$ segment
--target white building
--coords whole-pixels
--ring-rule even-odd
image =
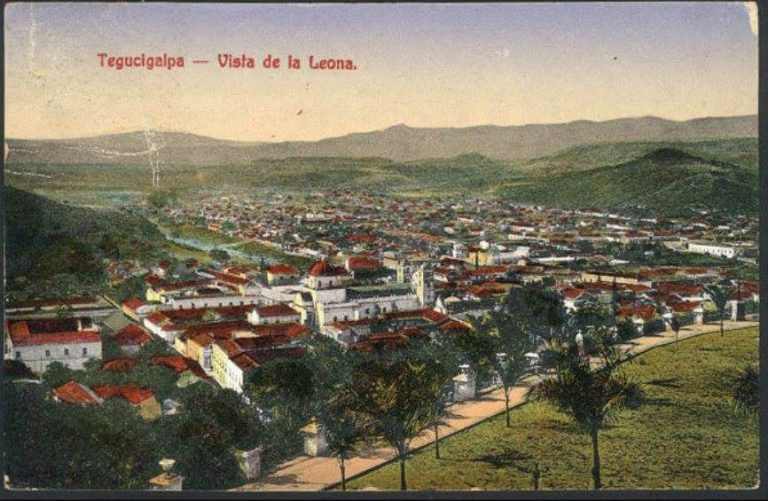
[[[35,373],[44,373],[52,362],[59,362],[74,370],[83,370],[85,362],[102,357],[102,343],[100,330],[88,317],[57,319],[46,318],[12,321],[6,322],[5,343],[6,341],[5,358],[12,358],[24,363]]]
[[[688,242],[688,252],[696,253],[728,258],[733,258],[740,254],[741,254],[741,249],[733,245],[721,244],[709,242]]]

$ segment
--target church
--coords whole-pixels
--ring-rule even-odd
[[[360,286],[351,284],[353,277],[345,268],[332,266],[325,258],[311,265],[305,282],[305,290],[296,292],[292,306],[301,314],[302,323],[322,331],[325,326],[341,321],[352,321],[373,318],[389,312],[415,310],[434,306],[435,296],[432,284],[432,270],[423,265],[419,266],[411,275],[410,283],[400,283]]]

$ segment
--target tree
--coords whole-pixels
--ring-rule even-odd
[[[351,403],[353,396],[352,391],[348,390],[333,395],[326,401],[318,415],[318,421],[324,433],[328,449],[333,456],[338,459],[342,490],[346,492],[346,461],[350,458],[367,436],[370,418],[364,414],[355,410]]]
[[[453,386],[453,378],[459,371],[459,355],[450,343],[441,341],[435,342],[413,342],[409,350],[403,353],[404,357],[411,360],[423,362],[427,367],[430,377],[426,379],[424,389],[431,401],[431,405],[428,409],[430,416],[431,425],[435,438],[435,458],[440,460],[440,447],[439,426],[444,425]]]
[[[357,382],[353,379],[354,369],[358,361],[356,352],[346,350],[338,343],[325,336],[315,334],[309,337],[308,342],[311,349],[305,359],[307,365],[314,377],[314,409],[313,413],[325,435],[326,443],[331,454],[336,457],[339,464],[342,490],[346,490],[346,462],[367,437],[370,421],[369,417],[355,409],[353,388]]]
[[[742,410],[746,414],[759,414],[759,376],[757,366],[753,365],[746,365],[737,375],[734,383],[733,392],[733,398],[738,409]]]
[[[309,422],[316,410],[315,376],[304,358],[282,358],[265,363],[256,369],[251,375],[244,389],[246,394],[253,403],[273,418],[269,424],[268,439],[265,445],[264,456],[270,461],[278,461],[301,447],[300,429]]]
[[[432,421],[431,407],[432,403],[425,388],[431,376],[425,363],[402,359],[393,360],[370,360],[359,367],[356,377],[359,382],[354,391],[357,409],[371,417],[371,430],[393,448],[400,465],[400,490],[407,490],[406,467],[406,460],[410,450],[410,444]]]
[[[212,259],[216,261],[223,262],[228,261],[230,258],[229,254],[226,250],[215,248],[209,251],[209,255]]]
[[[178,200],[178,194],[174,191],[159,190],[155,189],[146,195],[146,201],[149,207],[156,210],[161,209],[169,205],[177,204]]]
[[[495,350],[490,362],[499,378],[504,389],[506,424],[507,428],[511,426],[510,401],[509,392],[518,379],[524,374],[526,367],[526,360],[525,355],[531,347],[531,338],[526,330],[526,326],[515,317],[503,311],[491,312],[481,320],[479,327],[480,335],[488,337]]]
[[[725,317],[727,304],[733,291],[733,286],[728,282],[722,282],[718,284],[712,284],[703,286],[704,292],[708,295],[715,305],[719,316],[720,324],[720,331],[722,337],[724,334],[724,319]]]
[[[196,384],[186,390],[180,400],[180,414],[174,418],[175,426],[171,435],[172,441],[166,445],[166,453],[178,455],[178,469],[187,479],[185,483],[192,488],[229,488],[242,481],[238,466],[233,453],[234,448],[247,449],[252,448],[261,442],[264,433],[254,408],[245,404],[241,396],[231,390],[221,390],[205,384]]]
[[[591,369],[589,361],[579,356],[575,347],[570,345],[565,350],[565,355],[555,378],[547,379],[533,386],[529,391],[529,397],[533,400],[545,401],[557,407],[560,411],[569,416],[591,436],[593,458],[592,475],[593,486],[596,490],[601,488],[601,467],[599,449],[599,432],[605,423],[615,417],[619,410],[634,403],[641,393],[639,385],[622,374],[614,372],[620,360],[614,351],[612,356],[606,351],[603,365],[595,369]]]
[[[682,327],[682,320],[676,315],[672,314],[669,318],[662,316],[664,320],[674,332],[675,348],[676,352],[678,349],[678,334]]]
[[[511,316],[517,319],[524,326],[526,331],[537,338],[551,338],[556,329],[563,327],[566,321],[566,312],[564,304],[561,298],[555,290],[541,283],[533,282],[510,290],[504,301],[504,310]]]
[[[56,318],[61,319],[73,318],[74,314],[73,313],[73,308],[68,305],[61,305],[56,308]]]

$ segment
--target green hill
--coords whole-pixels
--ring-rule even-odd
[[[506,185],[499,190],[502,196],[523,202],[536,203],[568,208],[588,208],[633,210],[661,214],[677,214],[689,207],[739,213],[757,213],[759,205],[759,192],[758,173],[756,168],[690,154],[675,148],[659,148],[626,162],[584,171],[567,172],[546,176],[531,177],[526,182]]]
[[[69,206],[7,185],[4,190],[6,233],[6,246],[5,251],[8,295],[13,299],[38,297],[53,298],[67,294],[70,290],[98,292],[105,286],[104,257],[116,259],[147,258],[156,252],[164,238],[156,227],[137,215],[131,213]]]
[[[624,163],[661,148],[672,148],[695,156],[756,168],[758,164],[758,142],[756,138],[741,138],[704,141],[680,142],[624,142],[585,144],[559,151],[555,154],[519,162],[515,165],[523,175],[530,176],[547,176],[572,172],[577,172]]]

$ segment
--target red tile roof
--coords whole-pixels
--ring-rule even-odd
[[[60,322],[58,323],[54,321],[41,323],[37,320],[30,320],[26,321],[17,321],[8,323],[8,330],[13,344],[17,346],[30,346],[35,345],[58,344],[101,343],[101,335],[97,329],[88,329],[79,331],[75,330],[46,332],[41,328],[56,328],[67,327],[66,322]]]
[[[447,322],[439,327],[443,332],[460,331],[467,331],[471,330],[467,325],[462,322],[456,320],[452,320]]]
[[[163,313],[158,311],[150,314],[145,318],[145,322],[149,322],[156,325],[161,325],[170,319]]]
[[[202,280],[193,280],[174,282],[165,283],[153,285],[153,288],[158,291],[164,291],[168,292],[178,290],[202,287],[206,286],[211,284],[211,280],[204,279]]]
[[[52,393],[54,397],[63,402],[72,404],[97,405],[100,403],[88,389],[82,385],[73,381],[71,381],[52,390]]]
[[[618,308],[617,312],[617,316],[621,318],[630,317],[637,317],[641,318],[646,321],[652,319],[657,316],[657,311],[655,307],[651,306],[638,306],[636,307],[622,307]]]
[[[299,270],[295,267],[283,264],[276,264],[268,268],[268,272],[274,275],[299,275]]]
[[[700,306],[700,303],[696,301],[684,301],[673,305],[671,308],[674,312],[681,313],[686,313],[691,311],[695,309]]]
[[[202,368],[196,361],[177,355],[172,355],[162,356],[158,355],[151,358],[148,365],[161,365],[169,368],[175,372],[180,374],[189,370],[199,377],[207,378],[207,376]]]
[[[135,310],[142,306],[143,306],[147,305],[141,299],[137,298],[131,298],[122,303],[123,306],[131,310]]]
[[[122,346],[131,345],[138,345],[140,346],[145,344],[151,340],[151,336],[147,331],[135,324],[129,324],[115,334],[114,338],[117,343]]]
[[[245,285],[249,283],[249,280],[233,274],[217,272],[213,271],[214,272],[209,272],[213,275],[218,279],[226,283],[238,286],[241,285]]]
[[[92,389],[99,397],[106,399],[114,397],[118,397],[122,398],[133,405],[137,405],[150,398],[154,397],[152,390],[132,385],[119,386],[115,385],[96,386]]]
[[[129,372],[139,363],[139,359],[127,358],[120,358],[108,360],[103,362],[101,366],[101,370],[110,372],[125,373]]]
[[[347,265],[349,269],[354,270],[368,270],[375,269],[383,267],[382,263],[364,256],[358,257],[350,257],[347,261]]]
[[[314,277],[323,276],[334,276],[349,275],[344,268],[332,266],[325,260],[315,262],[310,268],[309,271],[309,275]]]
[[[300,314],[290,307],[284,304],[275,304],[273,305],[263,306],[255,308],[256,312],[262,317],[276,317],[298,315]]]
[[[576,288],[569,288],[564,291],[564,297],[567,299],[577,299],[587,292],[582,289]]]

